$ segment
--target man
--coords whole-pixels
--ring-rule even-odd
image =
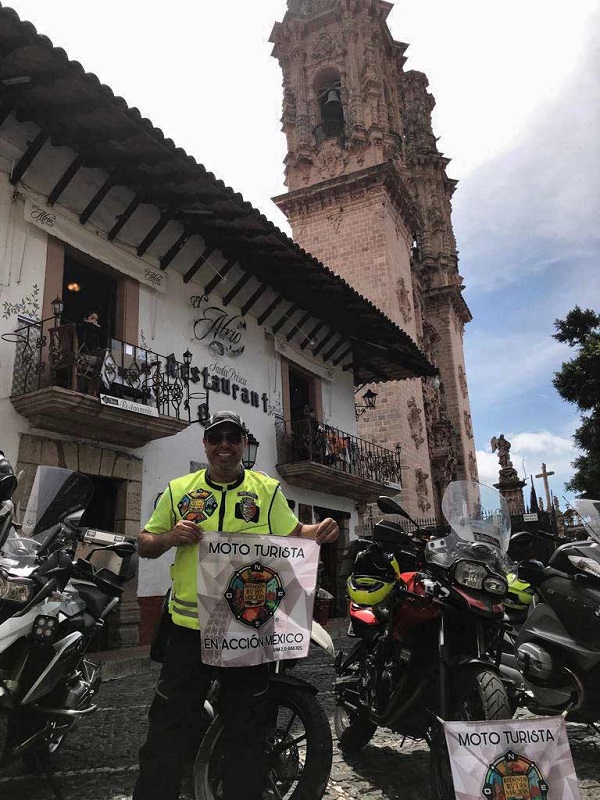
[[[203,440],[209,468],[171,481],[138,539],[138,553],[143,558],[157,558],[172,548],[177,548],[172,568],[173,590],[170,608],[173,624],[161,673],[149,717],[149,729],[146,742],[140,751],[140,772],[133,795],[134,800],[174,800],[178,797],[183,768],[198,747],[202,732],[202,708],[215,671],[202,663],[196,600],[198,545],[203,530],[304,537],[314,539],[319,543],[334,542],[340,533],[337,523],[330,517],[315,525],[301,524],[288,506],[277,481],[261,473],[245,470],[241,462],[247,442],[247,429],[238,415],[228,411],[214,413],[207,423]],[[265,695],[268,687],[268,664],[258,666],[220,669],[220,711],[223,721],[223,800],[260,800],[265,784],[264,746],[266,731]]]

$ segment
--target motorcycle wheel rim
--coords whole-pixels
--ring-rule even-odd
[[[267,762],[268,766],[267,787],[263,795],[263,800],[287,800],[292,797],[301,779],[306,761],[307,731],[299,710],[291,703],[280,702],[275,705],[276,718],[272,716],[267,737]],[[208,772],[208,782],[213,800],[223,800],[222,769],[222,738],[220,732],[214,743],[213,750]]]

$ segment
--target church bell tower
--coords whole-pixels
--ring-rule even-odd
[[[440,370],[440,385],[422,378],[374,385],[378,407],[359,418],[360,436],[393,450],[398,443],[402,445],[403,502],[412,515],[427,517],[439,513],[440,496],[451,479],[478,480],[463,351],[464,324],[472,319],[464,298],[451,219],[451,200],[456,184],[445,174],[449,160],[438,151],[430,120],[434,104],[424,73],[404,70],[406,44],[393,40],[386,21],[393,4],[382,0],[290,0],[283,22],[275,24],[271,37],[283,74],[283,127],[288,147],[285,166],[287,193],[273,199],[290,221],[295,240],[329,266],[409,334]]]

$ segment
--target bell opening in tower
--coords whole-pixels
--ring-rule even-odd
[[[332,70],[325,70],[317,79],[315,84],[320,118],[320,123],[315,130],[315,134],[318,144],[326,139],[342,137],[345,130],[345,122],[341,83],[337,74]]]

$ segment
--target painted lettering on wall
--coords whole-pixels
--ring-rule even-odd
[[[145,271],[145,277],[148,282],[154,285],[160,286],[163,281],[164,275],[156,272],[148,268]]]
[[[208,306],[201,310],[201,315],[194,323],[194,336],[199,341],[205,342],[211,355],[219,357],[226,354],[230,356],[240,356],[245,350],[244,337],[247,325],[245,319],[240,315],[230,315],[222,308],[215,306]],[[200,308],[203,302],[208,299],[206,295],[198,295],[191,298],[192,308]]]
[[[215,393],[221,393],[250,406],[257,408],[262,408],[264,413],[268,413],[269,405],[268,400],[268,396],[264,391],[262,394],[245,386],[241,386],[238,382],[232,381],[229,377],[225,377],[217,373],[211,374],[208,367],[204,367],[201,373],[203,378],[204,388]]]
[[[31,210],[31,218],[41,224],[46,226],[53,227],[55,223],[56,219],[56,214],[49,212],[44,208],[40,207],[36,205],[32,205]]]
[[[216,361],[209,365],[208,369],[212,373],[216,373],[222,377],[228,378],[242,386],[247,386],[248,379],[240,373],[234,368]]]

